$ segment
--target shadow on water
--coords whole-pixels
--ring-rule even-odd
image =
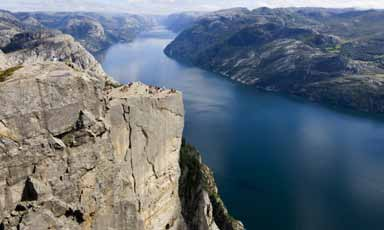
[[[252,87],[239,84],[197,68],[182,65],[166,57],[163,53],[163,49],[175,35],[165,31],[159,30],[145,35],[130,44],[121,44],[114,46],[107,51],[103,65],[106,72],[122,83],[141,81],[147,84],[175,88],[183,92],[186,112],[184,136],[203,153],[204,160],[214,171],[223,199],[233,215],[243,221],[248,229],[297,230],[359,230],[364,229],[375,230],[383,229],[384,197],[384,121],[382,116],[371,115],[315,104],[299,98],[283,96],[274,93],[262,92]]]

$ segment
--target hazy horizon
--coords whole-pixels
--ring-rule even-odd
[[[12,11],[71,11],[116,12],[122,12],[142,14],[166,14],[187,11],[211,11],[228,8],[239,7],[245,7],[251,9],[262,7],[278,8],[281,7],[311,7],[334,8],[347,8],[370,9],[384,9],[384,0],[369,0],[365,1],[353,0],[337,0],[333,1],[327,0],[314,0],[310,1],[298,0],[274,0],[270,1],[264,0],[260,1],[244,0],[235,0],[231,1],[225,0],[212,0],[208,1],[198,0],[85,0],[80,3],[75,0],[3,0],[0,4],[0,9]]]

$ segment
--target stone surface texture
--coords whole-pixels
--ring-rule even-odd
[[[44,62],[27,66],[16,71],[13,76],[0,84],[0,92],[0,218],[7,229],[175,229],[184,227],[178,191],[178,180],[180,175],[179,160],[179,152],[182,135],[184,115],[182,97],[179,92],[149,87],[138,83],[106,90],[102,87],[103,83],[89,76],[85,73],[76,71],[64,64]]]
[[[40,62],[21,66],[0,82],[0,225],[5,229],[136,229],[196,229],[207,230],[243,228],[219,228],[216,222],[221,224],[227,220],[227,210],[214,202],[212,194],[217,194],[216,184],[210,185],[208,190],[201,190],[203,185],[201,181],[188,187],[188,191],[192,191],[193,195],[188,199],[180,185],[188,183],[185,176],[181,176],[181,169],[186,167],[180,159],[180,150],[184,120],[184,111],[181,93],[175,90],[162,89],[137,83],[115,87],[105,82],[103,78],[92,77],[87,72],[76,70],[62,62]],[[213,179],[211,172],[206,170],[190,171],[188,177],[207,178]]]
[[[47,61],[56,62],[64,62],[73,68],[81,71],[85,71],[90,75],[94,77],[107,77],[101,66],[92,55],[70,36],[57,31],[45,30],[40,30],[38,31],[29,31],[17,34],[12,38],[10,42],[3,50],[6,54],[6,64],[9,66],[33,64],[37,62]]]

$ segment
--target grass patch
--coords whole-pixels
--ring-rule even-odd
[[[384,54],[380,55],[374,55],[374,58],[377,59],[384,59]]]
[[[340,53],[341,49],[341,44],[337,44],[336,46],[332,47],[327,47],[326,50],[327,52],[332,53]]]
[[[2,82],[6,80],[8,78],[13,75],[14,72],[22,68],[24,66],[14,66],[16,67],[12,67],[2,71],[0,69],[0,82]]]

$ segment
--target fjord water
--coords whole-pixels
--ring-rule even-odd
[[[374,230],[384,229],[384,120],[379,118],[326,107],[296,99],[265,92],[261,92],[250,86],[245,86],[199,69],[182,65],[166,57],[163,53],[163,48],[176,36],[168,31],[159,30],[144,34],[133,43],[116,45],[109,49],[103,62],[104,69],[115,79],[122,83],[141,81],[147,84],[175,88],[183,92],[186,112],[185,138],[200,150],[204,160],[214,172],[222,197],[231,214],[244,222],[248,230]]]

